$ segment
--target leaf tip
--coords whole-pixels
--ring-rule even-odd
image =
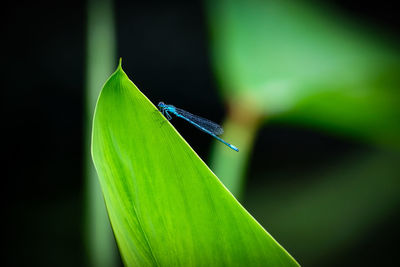
[[[118,70],[122,70],[122,57],[120,57],[119,60]]]

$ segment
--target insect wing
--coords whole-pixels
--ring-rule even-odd
[[[175,108],[177,113],[183,116],[202,127],[205,129],[206,129],[216,135],[220,135],[224,132],[222,127],[216,123],[209,120],[190,113],[184,110],[177,108]]]

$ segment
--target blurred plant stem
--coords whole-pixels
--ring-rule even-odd
[[[222,144],[216,142],[212,151],[211,158],[211,168],[223,183],[238,200],[240,200],[243,192],[244,180],[248,160],[252,150],[255,138],[262,121],[263,115],[261,111],[255,108],[250,99],[231,99],[229,103],[229,109],[228,116],[224,124],[224,131],[225,129],[224,139],[233,144],[239,148],[239,152],[235,153]]]
[[[90,153],[91,133],[93,113],[97,98],[104,82],[113,70],[116,63],[115,56],[116,42],[112,0],[88,0],[87,4],[86,53],[86,84],[84,130],[84,161],[84,173],[86,182],[85,187],[85,200],[84,231],[89,261],[89,265],[98,267],[99,266],[109,267],[118,265],[117,250],[107,214],[101,190],[93,164]]]
[[[215,147],[211,160],[215,172],[235,196],[239,197],[247,160],[257,131],[259,118],[263,116],[273,117],[290,124],[300,124],[322,129],[385,146],[399,147],[400,141],[399,105],[398,88],[400,83],[399,62],[400,55],[397,50],[376,35],[346,18],[339,12],[328,6],[311,4],[304,1],[233,1],[206,1],[208,20],[210,32],[210,44],[213,64],[222,96],[227,97],[237,96],[253,99],[247,106],[255,109],[248,118],[238,119],[237,113],[247,114],[248,110],[243,106],[246,102],[241,99],[235,102],[227,119],[225,140],[239,147],[239,155],[234,155],[225,150],[219,145]]]

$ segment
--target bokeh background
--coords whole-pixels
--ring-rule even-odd
[[[54,2],[18,2],[6,4],[2,10],[2,35],[4,60],[2,65],[3,165],[6,169],[3,182],[4,266],[121,266],[120,261],[104,215],[88,156],[88,133],[93,102],[100,87],[117,66],[118,58],[122,57],[124,71],[154,104],[163,101],[223,124],[226,132],[223,138],[241,148],[241,153],[234,153],[183,121],[173,120],[174,126],[258,221],[304,266],[394,266],[397,262],[400,215],[400,82],[399,17],[394,1],[247,1],[91,1],[61,1]]]

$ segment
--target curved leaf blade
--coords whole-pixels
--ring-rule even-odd
[[[204,265],[223,266],[299,266],[296,262],[247,212],[235,199],[185,141],[129,79],[120,66],[105,84],[98,100],[94,117],[92,141],[92,155],[99,178],[111,222],[124,263],[128,266],[136,265],[145,266],[195,266]]]

